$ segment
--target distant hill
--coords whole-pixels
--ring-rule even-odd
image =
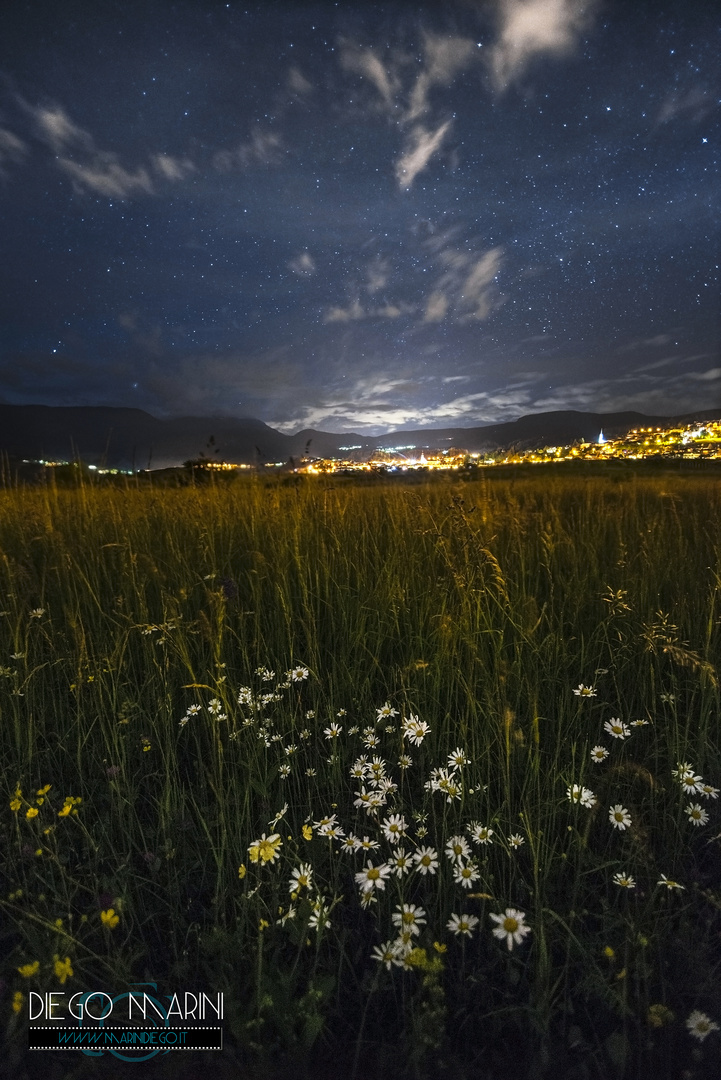
[[[618,436],[635,427],[719,419],[719,410],[670,417],[650,416],[633,411],[605,414],[565,411],[531,414],[510,422],[477,427],[396,431],[373,437],[351,433],[336,434],[309,429],[288,436],[253,418],[182,417],[162,420],[138,409],[102,407],[57,407],[30,405],[0,405],[0,451],[14,458],[40,460],[82,460],[87,463],[117,468],[150,469],[172,467],[203,454],[208,458],[241,464],[261,464],[299,459],[306,453],[313,457],[350,456],[345,447],[357,446],[356,455],[364,455],[379,447],[403,446],[427,449],[456,447],[479,453],[514,446],[524,449],[547,445],[567,445],[578,440],[594,441],[602,428],[606,437]]]

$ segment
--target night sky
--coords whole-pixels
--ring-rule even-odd
[[[133,406],[159,416],[253,416],[289,434],[305,427],[376,434],[400,428],[472,426],[555,409],[642,411],[661,415],[721,407],[719,288],[719,120],[721,116],[721,15],[709,0],[597,0],[446,0],[437,3],[131,1],[16,0],[3,6],[0,43],[0,402],[16,404]]]

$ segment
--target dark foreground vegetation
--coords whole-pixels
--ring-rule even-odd
[[[721,491],[715,474],[698,471],[528,469],[451,481],[358,484],[318,478],[242,479],[174,487],[152,482],[45,484],[0,491],[0,867],[1,1021],[7,1042],[1,1070],[14,1077],[194,1077],[326,1077],[614,1080],[718,1077],[721,1057],[721,764],[718,669],[721,639]],[[172,1053],[141,1064],[75,1052],[27,1051],[30,994],[103,990],[113,997],[139,982],[156,982],[158,993],[224,993],[224,1051]]]

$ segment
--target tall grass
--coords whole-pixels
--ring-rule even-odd
[[[0,744],[4,793],[2,829],[5,1015],[16,1069],[28,1067],[22,1052],[28,990],[59,989],[58,961],[71,960],[73,988],[104,984],[121,992],[132,980],[226,992],[226,1065],[270,1076],[331,1061],[360,1075],[558,1076],[714,1075],[720,1033],[695,1040],[684,1021],[696,1009],[721,1022],[721,855],[717,798],[685,795],[671,771],[689,762],[710,786],[721,781],[718,666],[721,627],[721,492],[710,477],[633,473],[561,476],[543,471],[462,483],[358,485],[312,478],[283,483],[253,478],[215,486],[13,490],[0,493]],[[368,861],[383,863],[394,851],[380,825],[390,812],[405,815],[408,854],[428,845],[440,853],[437,873],[389,877],[364,908],[354,877]],[[371,951],[397,934],[390,918],[399,902],[421,905],[427,916],[414,953],[379,963]],[[360,755],[381,757],[397,788],[372,815],[353,804],[362,782],[349,772]],[[445,842],[464,833],[480,876],[468,890],[454,880]],[[532,932],[511,950],[493,935],[490,914],[522,909]],[[378,849],[346,855],[317,822],[334,814],[344,830],[379,841]],[[426,785],[457,747],[470,762],[457,770],[458,798]],[[248,848],[264,833],[282,838],[275,858],[253,862]],[[291,869],[311,863],[313,886],[290,897]],[[457,936],[446,927],[452,913],[478,917],[472,937]],[[640,722],[626,739],[611,738],[602,725],[612,718]],[[402,736],[411,715],[431,728],[418,746]],[[589,809],[566,797],[571,784],[590,788],[597,802]],[[492,844],[474,844],[467,830],[475,822],[493,829]],[[633,826],[613,829],[608,807],[627,808]],[[701,802],[711,821],[696,828],[684,809]],[[63,1075],[84,1076],[96,1063],[75,1060]],[[169,1054],[167,1076],[189,1067]],[[632,875],[634,889],[615,884],[613,874]],[[595,745],[609,748],[605,762],[590,760]],[[364,746],[364,730],[373,727],[378,746]],[[285,676],[298,665],[309,669],[308,679]],[[684,888],[658,886],[662,873]],[[573,694],[581,683],[596,696]]]

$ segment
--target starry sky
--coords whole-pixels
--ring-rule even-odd
[[[253,3],[188,0],[15,0],[3,9],[0,62],[0,403],[131,406],[160,416],[253,416],[289,434],[305,427],[374,434],[401,428],[475,426],[558,409],[608,412],[629,409],[662,415],[721,407],[719,157],[721,18],[707,0],[395,0],[269,0]]]

